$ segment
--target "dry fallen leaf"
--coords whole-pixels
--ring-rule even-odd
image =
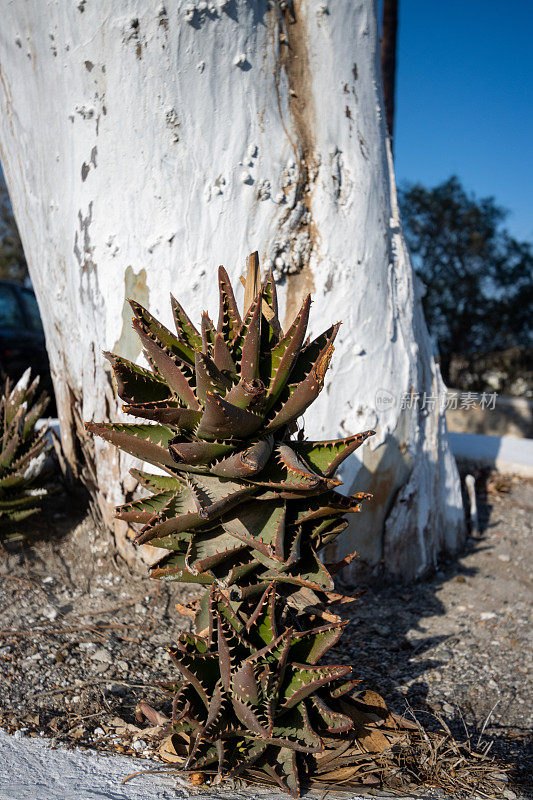
[[[158,751],[160,758],[167,763],[184,763],[185,757],[176,753],[176,739],[175,734],[166,738],[161,744]]]
[[[161,726],[170,722],[169,718],[149,705],[146,701],[142,700],[135,706],[135,718],[140,724],[145,719],[153,725],[151,726]]]
[[[388,737],[375,728],[366,728],[364,733],[358,735],[358,741],[363,748],[368,752],[376,753],[380,753],[387,749],[391,746],[391,742]]]
[[[179,614],[195,618],[197,610],[189,606],[178,602],[176,605],[176,609]]]

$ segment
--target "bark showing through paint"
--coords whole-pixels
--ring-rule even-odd
[[[398,0],[384,0],[383,4],[382,23],[381,58],[381,64],[383,80],[384,99],[387,127],[392,143],[394,134],[395,101],[397,36],[398,22]]]

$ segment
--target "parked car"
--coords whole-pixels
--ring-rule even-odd
[[[38,306],[33,290],[8,280],[0,280],[0,374],[3,378],[8,377],[16,381],[30,365],[33,374],[39,374],[41,378],[41,386],[49,392],[53,399],[53,391],[48,358],[45,343],[45,338]]]

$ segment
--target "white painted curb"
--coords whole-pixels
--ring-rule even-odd
[[[514,474],[533,479],[533,439],[505,436],[494,436],[478,434],[449,432],[448,436],[453,453],[456,458],[471,461],[483,465],[492,467],[501,473]]]

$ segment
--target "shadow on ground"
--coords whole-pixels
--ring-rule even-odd
[[[401,713],[414,713],[426,727],[442,728],[443,721],[457,738],[470,741],[473,748],[482,751],[488,747],[495,756],[514,765],[515,780],[524,787],[532,768],[531,742],[528,737],[531,689],[527,679],[530,656],[527,643],[528,609],[532,586],[528,570],[528,549],[529,518],[533,497],[533,483],[493,477],[486,471],[476,474],[480,530],[477,537],[468,539],[464,553],[457,559],[442,563],[434,578],[405,585],[380,585],[367,588],[352,613],[351,622],[334,656],[340,661],[356,663],[364,686],[379,692],[395,710]]]

